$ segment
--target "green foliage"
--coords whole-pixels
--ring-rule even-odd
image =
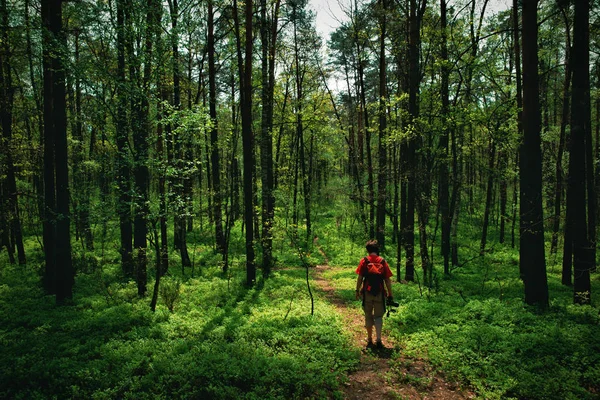
[[[174,309],[175,303],[179,300],[181,291],[181,282],[176,279],[163,278],[160,283],[159,291],[161,298],[171,313]]]
[[[310,306],[302,269],[275,270],[271,279],[259,283],[256,288],[245,289],[242,269],[233,268],[231,280],[222,279],[217,268],[206,268],[204,275],[196,278],[162,278],[161,285],[172,295],[171,300],[161,297],[155,313],[150,312],[147,298],[137,298],[135,283],[119,283],[116,265],[108,265],[92,274],[78,274],[75,306],[56,308],[52,298],[44,296],[34,283],[38,278],[32,271],[3,266],[0,290],[0,342],[4,351],[0,354],[0,398],[28,399],[43,398],[145,399],[158,398],[212,398],[216,399],[311,398],[337,397],[336,391],[347,370],[357,364],[358,353],[350,348],[350,337],[342,330],[340,317],[329,304],[317,298],[314,317],[310,317]],[[173,309],[171,301],[178,296],[179,300]]]
[[[483,398],[594,398],[587,388],[598,386],[589,379],[595,373],[589,366],[599,362],[597,353],[600,343],[597,313],[595,320],[582,324],[574,321],[574,317],[583,311],[555,305],[550,313],[538,316],[531,310],[525,309],[520,302],[505,302],[495,299],[473,299],[462,305],[458,298],[453,302],[442,297],[429,302],[424,300],[412,301],[401,308],[399,316],[403,324],[392,327],[394,334],[404,336],[405,354],[415,357],[424,357],[456,379],[469,382]]]
[[[394,298],[400,303],[398,312],[385,319],[384,334],[392,335],[400,345],[402,354],[410,359],[424,359],[450,380],[455,380],[472,388],[479,398],[492,399],[516,398],[541,399],[559,398],[570,399],[594,399],[600,385],[600,319],[597,306],[577,306],[572,304],[573,289],[560,284],[560,265],[548,264],[551,309],[542,313],[538,309],[526,307],[523,302],[523,287],[518,275],[518,251],[514,249],[497,249],[497,244],[484,256],[471,258],[469,252],[477,253],[476,243],[478,238],[476,232],[469,236],[469,229],[460,229],[466,233],[460,239],[464,264],[453,271],[452,275],[438,280],[438,289],[426,292],[416,283],[393,283]],[[357,307],[359,303],[354,301],[355,264],[364,251],[361,245],[340,238],[342,232],[336,231],[331,218],[328,224],[319,227],[321,232],[327,231],[331,234],[320,236],[320,244],[334,255],[338,246],[342,245],[348,259],[347,266],[326,272],[325,277],[345,300]],[[429,377],[414,378],[400,373],[400,364],[394,359],[392,369],[402,382],[424,390],[428,387]],[[597,285],[598,277],[594,276],[592,284]],[[467,217],[463,223],[473,225]]]

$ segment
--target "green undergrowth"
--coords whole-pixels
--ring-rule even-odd
[[[356,366],[360,355],[351,347],[349,335],[343,332],[340,318],[333,306],[316,297],[314,316],[310,316],[310,300],[307,293],[303,268],[276,269],[271,278],[248,290],[242,284],[242,271],[234,271],[227,280],[215,269],[204,268],[202,276],[194,278],[165,277],[164,287],[177,288],[173,283],[179,279],[179,295],[170,313],[161,297],[155,314],[149,310],[149,297],[139,300],[134,283],[120,283],[110,265],[91,273],[78,275],[73,306],[55,307],[53,297],[44,296],[39,286],[39,278],[30,267],[11,267],[4,265],[0,273],[0,398],[23,399],[69,398],[84,399],[120,399],[191,398],[202,399],[333,398],[340,397],[338,389],[348,370]]]
[[[394,297],[401,304],[397,311],[384,320],[384,333],[393,336],[401,348],[401,352],[410,359],[425,359],[448,379],[457,382],[475,392],[478,398],[487,399],[597,399],[600,387],[600,316],[597,307],[572,305],[572,289],[560,284],[559,268],[549,266],[549,282],[552,306],[547,310],[539,310],[525,306],[523,302],[523,287],[518,277],[518,265],[513,262],[514,255],[503,253],[489,255],[477,262],[469,263],[457,270],[448,278],[440,278],[435,288],[429,289],[416,283],[393,283]],[[327,270],[325,277],[331,281],[339,295],[358,308],[360,302],[353,302],[355,281],[354,265]],[[400,361],[395,359],[393,368],[399,375]],[[593,274],[593,287],[598,287],[599,275]]]

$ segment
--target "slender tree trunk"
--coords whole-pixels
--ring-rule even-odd
[[[43,146],[43,135],[44,131],[43,120],[43,108],[41,96],[41,92],[38,86],[38,80],[35,73],[36,69],[34,65],[34,55],[32,50],[31,29],[31,25],[29,11],[30,5],[29,0],[25,0],[24,7],[24,15],[26,35],[26,53],[28,58],[29,74],[33,95],[37,111],[36,116],[39,136],[41,146]],[[43,158],[39,155],[44,151],[37,147],[32,148],[32,160],[36,166],[34,169],[33,182],[37,199],[37,206],[41,221],[45,221],[44,212],[44,202],[43,167]]]
[[[562,114],[560,128],[560,135],[557,153],[555,176],[554,209],[551,248],[550,253],[555,254],[558,248],[558,240],[560,225],[561,211],[562,203],[564,174],[563,167],[563,158],[566,140],[566,129],[569,118],[571,73],[571,66],[570,55],[571,49],[570,28],[568,25],[569,19],[564,12],[565,18],[565,23],[567,23],[566,32],[565,67],[565,76],[563,90],[563,97]],[[563,258],[563,267],[567,267],[569,277],[567,282],[562,283],[571,285],[570,277],[572,268],[571,261],[571,253],[570,249],[565,252],[569,253],[568,260],[565,265]],[[566,223],[564,235],[566,239],[571,237],[571,227]],[[565,241],[565,248],[570,247]]]
[[[44,130],[45,201],[46,219],[44,234],[46,257],[46,273],[44,282],[48,292],[56,294],[56,304],[62,304],[71,299],[74,282],[71,253],[68,172],[65,72],[63,60],[60,56],[62,52],[57,46],[66,47],[65,35],[62,26],[62,0],[42,1],[42,24],[44,31]]]
[[[0,14],[2,30],[2,44],[0,48],[0,123],[2,130],[1,141],[5,150],[4,156],[6,165],[6,169],[3,174],[5,176],[2,186],[5,186],[7,212],[6,225],[1,229],[8,231],[9,226],[17,249],[18,261],[21,265],[26,263],[26,258],[23,243],[20,213],[18,202],[15,168],[11,149],[12,147],[12,131],[14,90],[12,83],[12,78],[10,54],[9,18],[6,0],[0,0]],[[4,196],[0,196],[0,201],[5,201]]]
[[[189,179],[186,164],[186,154],[184,147],[183,139],[180,134],[173,134],[175,164],[180,175],[175,180],[176,183],[172,189],[177,197],[176,202],[174,222],[174,227],[176,247],[179,249],[182,263],[182,269],[191,266],[191,261],[188,253],[187,242],[186,215],[189,209],[189,204],[188,195],[186,192],[186,181]],[[173,80],[173,106],[176,111],[180,110],[181,106],[181,94],[179,50],[179,31],[178,23],[179,11],[178,0],[168,0],[171,22],[171,37]],[[175,126],[174,132],[178,131]]]
[[[309,186],[309,177],[306,170],[306,164],[303,117],[304,109],[304,94],[303,90],[304,80],[304,70],[301,71],[300,64],[300,51],[298,42],[296,6],[294,6],[293,16],[294,32],[294,58],[296,89],[296,99],[297,103],[296,110],[296,140],[298,152],[296,161],[298,166],[296,173],[295,182],[297,182],[297,174],[301,173],[302,187],[304,199],[306,227],[307,243],[311,233],[311,196]],[[294,196],[294,205],[296,202],[296,196]],[[297,225],[297,216],[294,221]]]
[[[499,243],[505,243],[506,227],[506,222],[509,218],[507,213],[508,195],[508,182],[506,177],[506,173],[508,166],[508,155],[504,151],[500,150],[499,153],[498,167],[500,171],[500,180],[499,184],[500,196],[500,232]]]
[[[133,237],[131,207],[131,173],[129,157],[129,139],[127,119],[127,96],[125,64],[125,45],[126,39],[125,10],[129,5],[128,0],[117,0],[117,89],[116,93],[117,101],[117,108],[115,124],[117,148],[117,167],[118,171],[117,182],[119,196],[117,206],[117,211],[119,215],[121,265],[124,276],[133,277]]]
[[[55,34],[52,30],[54,8],[57,2],[41,2],[42,27],[46,27],[43,31],[43,115],[44,128],[43,141],[44,181],[44,213],[43,236],[45,263],[45,268],[43,282],[46,294],[56,294],[56,237],[55,214],[56,202],[54,149],[55,145],[55,130],[53,114],[53,88],[54,74],[52,64],[53,45]]]
[[[360,173],[360,165],[361,161],[359,157],[358,144],[358,139],[355,133],[355,106],[353,99],[350,83],[350,79],[347,66],[344,69],[348,94],[348,112],[350,123],[348,124],[349,136],[348,142],[349,148],[349,162],[351,173],[355,181],[354,185],[356,196],[358,196],[359,213],[361,222],[362,222],[365,235],[368,235],[368,224],[366,215],[364,210],[365,206],[364,196]]]
[[[139,296],[145,296],[147,289],[147,241],[149,208],[148,204],[149,198],[148,144],[148,134],[151,129],[149,118],[149,85],[152,71],[151,67],[152,63],[153,45],[157,26],[156,15],[159,5],[153,0],[148,0],[146,6],[146,22],[145,55],[143,71],[143,76],[139,76],[140,72],[139,68],[140,62],[136,61],[135,66],[137,81],[141,84],[134,94],[134,102],[132,106],[133,123],[134,167],[135,199],[134,206],[134,245],[136,253],[136,278]],[[130,46],[130,58],[135,59]]]
[[[513,26],[514,41],[516,86],[517,120],[517,132],[519,137],[522,137],[523,133],[523,121],[522,110],[523,106],[522,89],[521,58],[520,32],[519,25],[518,0],[513,0],[513,6],[512,8],[514,28]],[[517,178],[515,177],[514,183],[513,202],[513,213],[511,233],[511,245],[513,249],[515,246],[515,235],[517,204],[517,199],[519,190],[517,184]],[[520,160],[519,153],[517,153],[516,158],[515,167],[520,166]],[[521,264],[519,265],[521,279],[525,275]]]
[[[590,271],[595,264],[592,239],[588,229],[589,218],[586,220],[586,204],[586,184],[591,184],[586,174],[590,170],[586,169],[586,155],[590,153],[585,146],[591,147],[591,143],[586,141],[591,137],[589,89],[589,0],[581,0],[575,3],[574,28],[572,58],[573,78],[571,120],[571,152],[569,160],[568,197],[571,197],[572,212],[570,221],[573,233],[574,303],[579,304],[591,304],[591,292]]]
[[[386,188],[387,182],[387,151],[386,147],[387,125],[386,110],[387,112],[386,101],[387,94],[386,91],[386,64],[385,51],[386,29],[386,15],[387,11],[386,0],[380,0],[381,11],[380,28],[379,75],[379,169],[378,182],[377,205],[376,238],[380,245],[380,250],[384,252],[385,246],[385,234],[386,204],[387,192]]]
[[[93,236],[89,218],[90,202],[90,180],[89,173],[82,168],[86,157],[83,133],[81,91],[81,80],[78,74],[75,74],[74,100],[74,117],[72,133],[75,140],[72,166],[74,187],[78,190],[74,193],[75,205],[75,219],[77,228],[76,231],[80,233],[83,238],[83,242],[88,250],[93,250]],[[75,65],[78,66],[80,62],[79,39],[79,31],[75,31]]]
[[[358,83],[358,87],[361,112],[359,116],[359,132],[358,139],[359,158],[362,164],[366,158],[367,166],[367,202],[369,207],[368,232],[370,238],[375,237],[375,203],[373,170],[370,138],[371,139],[369,114],[367,106],[364,74],[364,66],[365,62],[362,54],[360,33],[357,29],[355,32],[355,39],[357,51]],[[366,157],[364,155],[363,148],[363,140],[366,148]],[[362,125],[360,122],[362,116]]]
[[[414,238],[415,206],[417,191],[416,181],[417,177],[417,168],[418,139],[415,137],[411,137],[408,144],[407,165],[408,170],[406,219],[404,239],[406,258],[405,280],[410,281],[414,280]],[[418,93],[420,84],[419,67],[420,25],[417,3],[417,0],[410,0],[409,44],[409,102],[408,109],[411,123],[415,130],[419,113],[419,106]]]
[[[440,140],[440,148],[442,152],[440,163],[440,183],[439,200],[440,206],[442,227],[441,242],[441,250],[444,261],[444,275],[450,275],[450,236],[452,217],[450,213],[449,200],[449,173],[448,169],[449,143],[448,134],[449,130],[448,125],[450,121],[448,117],[449,109],[449,73],[448,60],[447,37],[447,9],[445,0],[440,0],[441,18],[441,57],[442,61],[441,76],[441,108],[442,130]]]
[[[256,278],[256,272],[254,243],[253,202],[254,198],[253,187],[254,155],[254,140],[252,128],[252,54],[253,50],[252,29],[253,0],[247,0],[245,4],[245,53],[243,59],[241,52],[241,40],[238,13],[237,0],[234,0],[233,12],[237,41],[238,65],[241,88],[241,113],[243,152],[244,162],[243,168],[244,204],[245,243],[246,249],[246,284],[250,286],[254,285]]]
[[[280,4],[280,0],[275,1],[273,14],[269,22],[267,18],[267,0],[261,0],[261,33],[262,55],[261,74],[263,83],[261,97],[263,105],[261,119],[261,170],[262,192],[262,236],[263,275],[268,276],[273,265],[272,250],[272,229],[274,221],[274,200],[273,191],[274,187],[273,166],[273,146],[272,142],[273,114],[274,79],[275,56],[277,33],[277,23]]]
[[[159,170],[158,184],[159,196],[159,214],[160,236],[161,245],[160,246],[160,261],[156,264],[160,266],[161,274],[165,274],[168,270],[169,266],[168,237],[167,214],[166,172],[166,165],[164,145],[165,140],[163,127],[161,123],[163,116],[162,106],[158,105],[157,109],[158,117],[157,115],[158,123],[156,150],[156,154],[161,166]]]
[[[595,150],[595,179],[596,193],[600,193],[600,98],[597,96],[595,103],[596,112],[595,117],[595,141],[596,145]],[[596,64],[597,78],[597,82],[600,82],[600,60],[597,59]],[[598,213],[597,218],[597,223],[600,224],[600,213]],[[600,199],[598,205],[600,208]]]
[[[222,222],[221,190],[220,173],[220,164],[218,142],[218,133],[216,103],[216,72],[214,55],[215,55],[214,21],[213,0],[208,0],[208,39],[207,43],[208,49],[209,77],[209,111],[210,117],[213,123],[210,134],[210,139],[211,149],[210,153],[212,178],[213,217],[215,226],[215,234],[217,251],[223,255],[225,246]],[[227,270],[227,266],[225,263],[222,269]]]
[[[160,286],[160,282],[163,272],[161,266],[162,250],[158,243],[158,234],[154,225],[154,237],[156,245],[156,268],[155,279],[150,306],[151,311],[155,312],[158,299],[159,290]]]
[[[597,161],[594,157],[594,144],[592,138],[591,111],[589,68],[586,77],[584,97],[585,95],[584,121],[586,125],[585,134],[585,150],[587,197],[587,213],[588,243],[587,248],[590,254],[587,254],[587,261],[592,264],[589,266],[590,272],[596,272],[596,253],[597,243],[596,238],[597,218],[598,210],[597,212],[598,201],[595,183],[595,165]],[[588,53],[587,64],[589,67],[589,27],[587,33]],[[588,9],[588,21],[589,19],[589,7]]]
[[[520,201],[520,260],[521,268],[524,273],[525,302],[531,305],[536,304],[546,308],[549,302],[544,249],[542,197],[542,163],[540,142],[541,116],[540,117],[537,42],[538,35],[537,14],[537,0],[523,0],[522,22],[523,32],[523,126],[524,130],[523,141],[520,148],[520,184],[521,188]]]
[[[495,160],[495,153],[496,149],[493,141],[490,137],[489,153],[488,176],[486,199],[483,223],[482,230],[482,236],[480,246],[480,254],[484,254],[487,241],[487,236],[490,216],[492,205],[494,178],[497,172],[494,170]]]
[[[64,60],[58,54],[52,63],[54,68],[52,93],[53,97],[53,110],[55,142],[56,216],[56,270],[57,274],[56,301],[61,304],[71,299],[74,282],[74,272],[72,264],[70,233],[70,215],[69,204],[70,200],[69,189],[68,162],[67,127],[66,110],[65,77]],[[67,47],[65,34],[62,30],[62,22],[61,1],[57,1],[55,18],[56,30],[59,34],[61,46]]]
[[[156,155],[159,163],[158,176],[159,211],[160,241],[160,246],[157,263],[157,281],[155,281],[155,287],[152,300],[155,308],[155,301],[154,296],[157,295],[159,284],[159,277],[167,273],[169,269],[168,228],[167,218],[168,211],[167,202],[168,198],[167,189],[167,170],[169,163],[165,150],[165,143],[167,139],[165,122],[164,121],[165,114],[162,103],[168,101],[168,95],[166,86],[164,82],[164,70],[161,64],[158,64],[156,74],[157,81],[156,86],[159,92],[161,102],[157,103],[157,122]],[[156,35],[156,53],[159,55],[163,53],[163,46],[164,44],[161,33],[158,29]],[[160,21],[162,19],[163,7],[157,7],[155,15],[156,20]],[[160,269],[160,274],[158,274],[158,269]]]

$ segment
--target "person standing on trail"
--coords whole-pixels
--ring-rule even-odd
[[[367,332],[367,347],[373,347],[373,326],[375,326],[376,334],[376,339],[375,346],[378,348],[383,348],[381,337],[383,318],[385,311],[386,298],[389,303],[393,304],[391,277],[393,275],[387,263],[383,258],[379,256],[379,246],[377,240],[371,240],[366,243],[366,248],[368,255],[361,260],[355,272],[358,276],[356,283],[356,299],[362,298],[363,309],[365,314],[365,325]]]

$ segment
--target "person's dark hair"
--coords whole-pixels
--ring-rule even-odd
[[[380,254],[379,253],[379,245],[377,241],[378,240],[369,240],[366,244],[366,249],[369,254],[372,253]]]

